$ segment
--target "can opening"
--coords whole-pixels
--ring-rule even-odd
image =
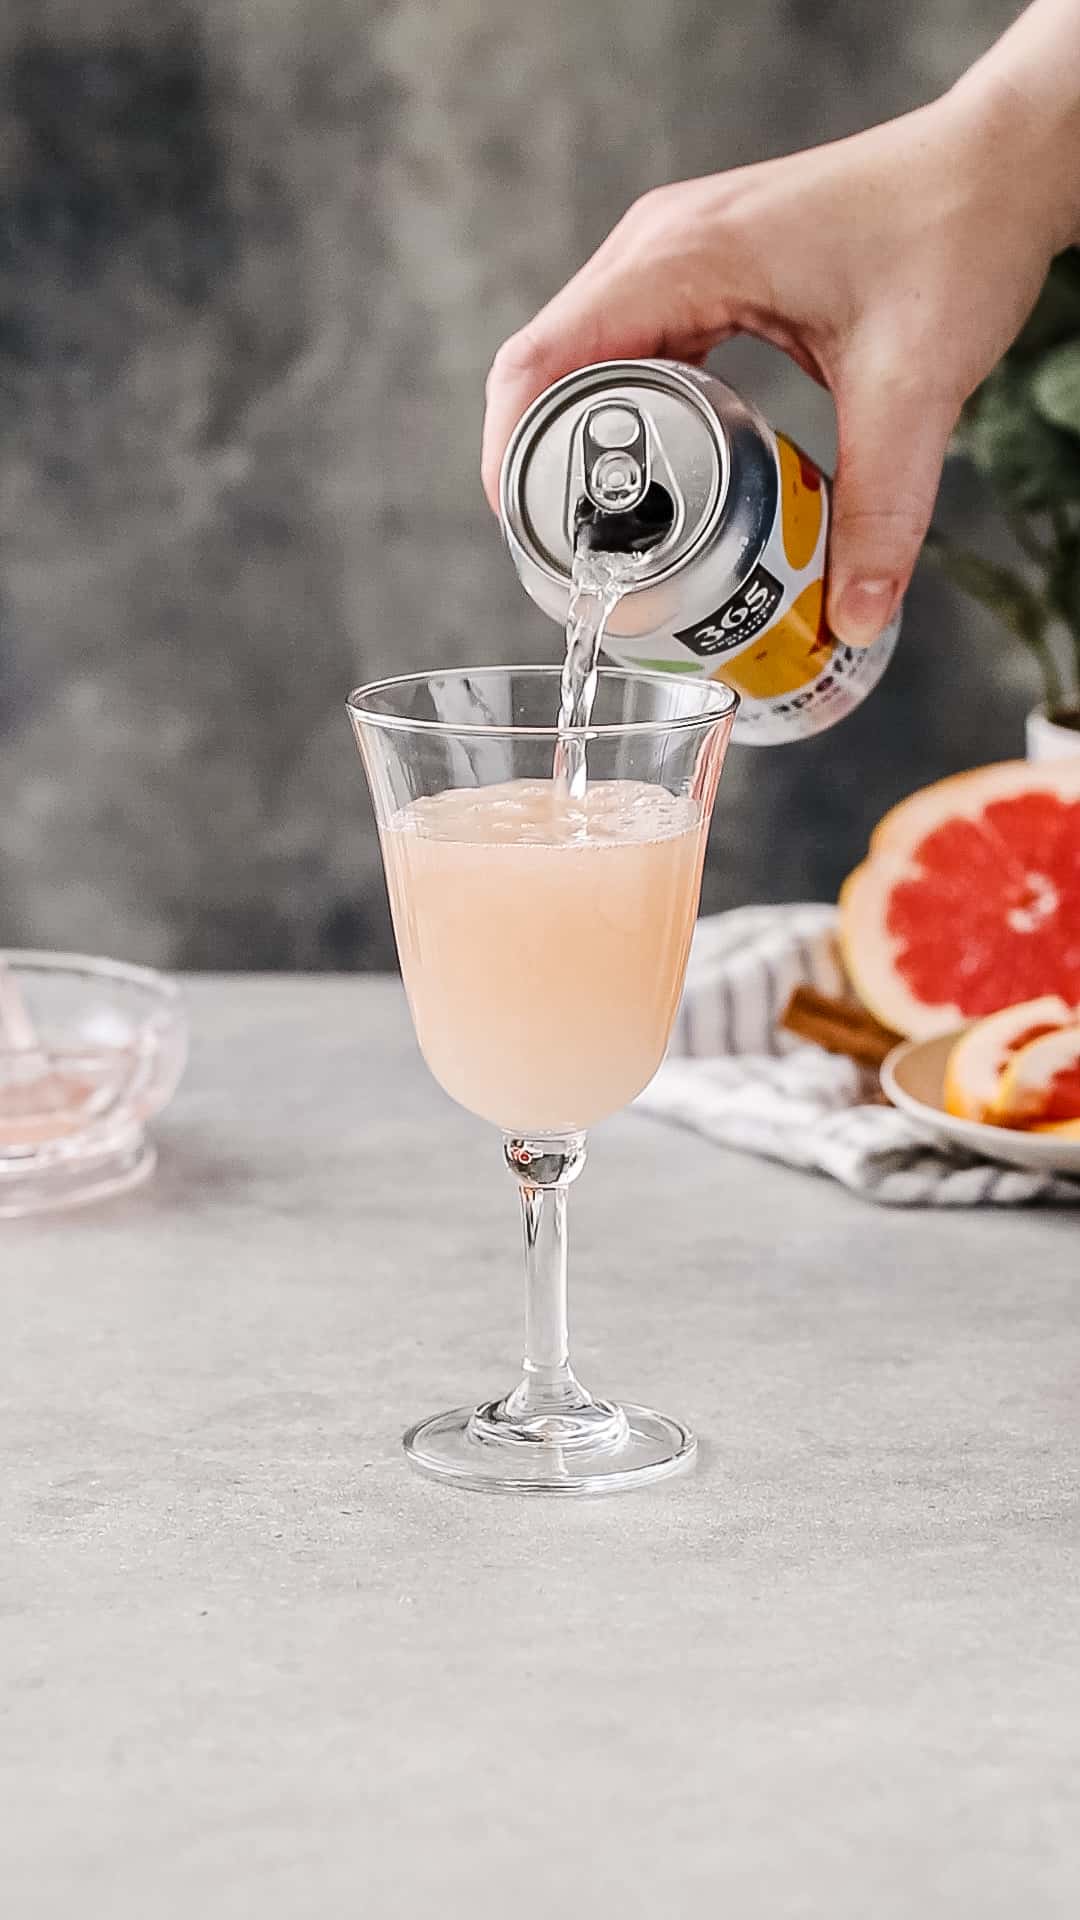
[[[590,550],[632,554],[646,554],[670,533],[676,518],[676,506],[671,494],[661,483],[653,480],[638,505],[627,511],[606,511],[598,507],[585,495],[578,501],[575,516],[576,542]]]

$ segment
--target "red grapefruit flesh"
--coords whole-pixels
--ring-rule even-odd
[[[957,1117],[979,1121],[987,1121],[998,1095],[1001,1076],[1012,1055],[1036,1038],[1074,1023],[1078,1017],[1065,1001],[1052,994],[999,1011],[969,1027],[953,1045],[946,1066],[943,1089],[944,1110]]]
[[[1039,1037],[1016,1051],[1005,1066],[988,1118],[997,1124],[1007,1126],[1058,1125],[1080,1120],[1080,1023]]]
[[[864,1002],[886,1026],[914,1037],[927,1037],[1045,994],[1056,994],[1072,1006],[1080,1002],[1080,757],[1035,766],[1009,761],[945,780],[921,791],[886,815],[872,838],[868,859],[850,876],[841,893],[841,940],[849,973]]]

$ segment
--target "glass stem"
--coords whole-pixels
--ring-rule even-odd
[[[569,1362],[567,1296],[567,1199],[569,1186],[577,1179],[585,1163],[586,1143],[584,1133],[536,1140],[507,1136],[504,1145],[506,1163],[520,1185],[526,1270],[525,1341],[522,1381],[505,1402],[506,1415],[514,1421],[563,1415],[592,1407],[592,1398],[576,1379]]]
[[[620,1407],[593,1398],[577,1380],[569,1363],[567,1319],[567,1190],[582,1171],[587,1153],[584,1133],[534,1138],[506,1135],[504,1142],[505,1161],[519,1183],[523,1218],[526,1270],[525,1346],[522,1379],[509,1396],[477,1408],[467,1424],[471,1441],[508,1446],[527,1453],[543,1448],[550,1454],[551,1472],[558,1474],[563,1459],[585,1451],[597,1453],[623,1446],[630,1434],[626,1416]]]

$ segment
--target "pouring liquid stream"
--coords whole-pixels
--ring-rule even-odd
[[[583,731],[590,723],[597,684],[599,656],[608,619],[633,579],[635,558],[633,554],[596,549],[588,542],[587,529],[581,528],[576,542],[566,626],[566,653],[562,671],[560,708],[558,717],[559,739],[554,754],[553,775],[556,800],[573,803],[584,802],[587,785],[587,747]]]

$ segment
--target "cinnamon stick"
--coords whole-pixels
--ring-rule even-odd
[[[856,1002],[829,997],[806,985],[799,985],[792,993],[779,1023],[782,1028],[819,1045],[826,1051],[844,1055],[867,1067],[879,1067],[900,1037],[885,1027]]]

